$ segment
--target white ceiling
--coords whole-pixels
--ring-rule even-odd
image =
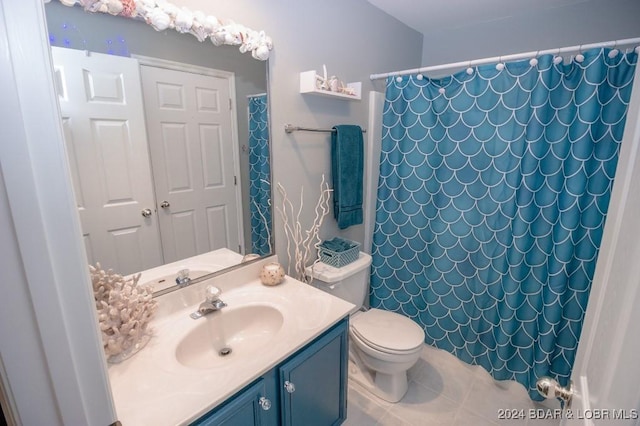
[[[558,8],[590,1],[591,0],[367,0],[372,4],[412,28],[424,34],[435,30],[459,28],[484,22],[489,22],[543,10]]]

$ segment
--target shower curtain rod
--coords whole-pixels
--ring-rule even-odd
[[[612,47],[616,48],[633,45],[640,45],[640,37],[611,41],[581,45],[521,53],[459,62],[418,68],[370,75],[371,80],[383,79],[392,76],[399,76],[436,71],[447,70],[457,68],[471,67],[477,65],[490,64],[492,63],[532,58],[547,54],[554,54],[559,55],[564,53],[577,52],[594,48]]]

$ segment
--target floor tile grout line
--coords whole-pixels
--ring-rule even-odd
[[[379,402],[377,397],[373,395],[361,385],[355,381],[349,381],[348,387],[349,386],[355,387],[355,391],[372,403],[382,409],[384,413],[383,416],[388,412],[392,405],[387,405],[390,403],[383,403]]]

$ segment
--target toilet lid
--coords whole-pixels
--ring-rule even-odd
[[[358,337],[374,346],[385,348],[396,351],[410,351],[420,346],[424,343],[425,334],[421,327],[412,320],[397,313],[378,309],[371,309],[358,315],[351,319],[351,329]]]

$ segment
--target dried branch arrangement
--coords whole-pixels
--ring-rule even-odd
[[[303,188],[301,188],[300,195],[300,205],[296,213],[292,203],[289,199],[283,186],[278,182],[277,188],[282,197],[282,208],[276,207],[282,218],[285,234],[287,238],[288,274],[303,282],[307,283],[311,280],[305,275],[305,269],[309,264],[312,257],[316,258],[318,245],[321,243],[319,232],[324,219],[330,210],[329,202],[332,190],[327,183],[323,173],[320,188],[320,195],[315,208],[315,215],[313,223],[309,230],[303,232],[300,219],[303,209]],[[294,269],[294,274],[291,273],[292,265]]]
[[[148,325],[157,308],[157,302],[152,299],[152,290],[147,286],[138,286],[139,274],[130,279],[126,279],[110,270],[104,272],[99,262],[95,267],[91,265],[89,267],[105,354],[109,362],[117,363],[133,355],[147,343],[151,335],[151,331]]]

